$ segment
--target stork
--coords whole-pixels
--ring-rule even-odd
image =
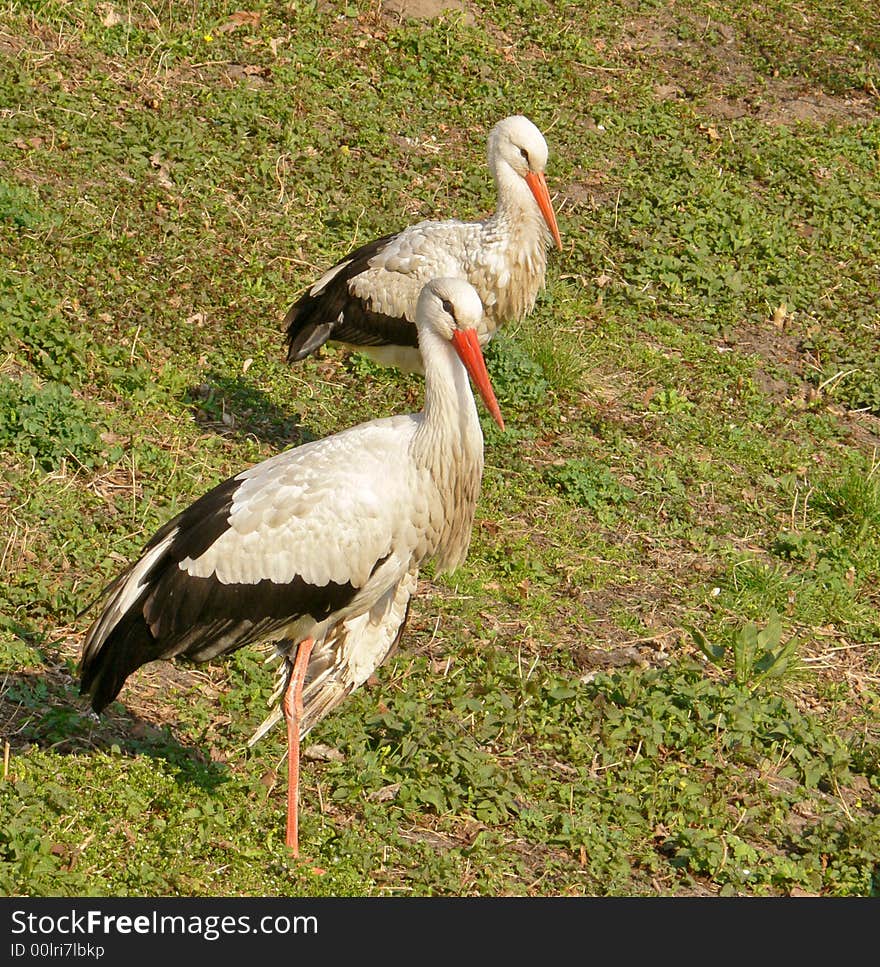
[[[454,278],[432,280],[423,287],[415,313],[425,371],[425,400],[422,412],[373,420],[275,455],[216,486],[163,526],[146,545],[140,557],[103,591],[101,612],[84,636],[80,693],[88,696],[95,713],[107,707],[136,669],[152,660],[182,658],[201,663],[249,645],[272,640],[282,660],[282,681],[275,695],[280,704],[253,737],[257,739],[282,715],[286,719],[288,747],[288,801],[286,843],[298,857],[299,742],[315,724],[368,679],[394,648],[403,630],[421,565],[432,558],[439,573],[455,569],[466,557],[483,470],[483,437],[468,373],[498,426],[504,425],[477,340],[482,308],[477,292],[465,281]]]
[[[425,220],[356,248],[328,270],[290,307],[283,324],[286,330],[289,362],[302,360],[330,339],[351,346],[382,364],[396,366],[403,371],[422,372],[415,321],[416,305],[421,287],[431,278],[445,276],[465,278],[476,288],[485,308],[478,339],[483,347],[505,321],[521,318],[531,310],[546,277],[546,248],[552,240],[561,251],[561,238],[545,177],[549,149],[541,132],[528,118],[516,114],[497,123],[488,136],[488,164],[497,189],[497,210],[483,222]]]

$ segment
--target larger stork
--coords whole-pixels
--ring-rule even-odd
[[[545,177],[549,149],[541,132],[528,118],[516,114],[495,124],[488,137],[488,164],[497,189],[497,210],[484,221],[426,220],[358,247],[339,261],[298,298],[285,316],[289,362],[302,360],[330,339],[351,346],[384,365],[393,365],[405,371],[422,372],[414,315],[421,286],[434,277],[449,276],[465,278],[475,287],[486,309],[479,330],[480,345],[485,346],[502,323],[525,316],[532,308],[546,277],[546,248],[552,240],[561,251],[562,242]]]
[[[164,526],[148,542],[141,555],[103,593],[103,609],[86,634],[81,665],[81,689],[98,713],[116,697],[129,675],[145,663],[158,659],[184,658],[201,663],[250,644],[274,640],[283,661],[284,679],[277,693],[287,725],[288,753],[287,845],[298,855],[299,746],[305,734],[383,663],[402,633],[421,564],[435,559],[438,573],[454,569],[466,558],[483,468],[483,438],[468,373],[498,425],[504,425],[477,339],[483,309],[476,291],[461,279],[439,279],[424,285],[415,314],[426,377],[424,410],[375,420],[273,456],[215,487]]]

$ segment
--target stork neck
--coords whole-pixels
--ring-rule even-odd
[[[466,369],[451,344],[429,329],[424,329],[419,333],[420,345],[425,371],[425,387],[424,422],[419,435],[424,438],[424,444],[444,459],[448,458],[450,445],[453,452],[465,453],[478,451],[482,455],[482,435],[476,405]]]
[[[470,540],[471,529],[483,471],[483,439],[475,402],[466,369],[451,344],[432,331],[424,328],[420,333],[420,345],[425,365],[425,402],[421,423],[414,435],[412,455],[416,463],[429,477],[441,512],[437,518],[441,523],[435,534],[435,547],[444,549],[435,557],[437,573],[452,570],[464,560]]]
[[[524,178],[517,174],[505,161],[498,161],[494,174],[497,193],[497,207],[495,213],[484,223],[488,232],[509,239],[514,246],[526,246],[530,249],[543,246],[553,240],[535,199]]]

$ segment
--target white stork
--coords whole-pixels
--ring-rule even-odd
[[[421,287],[433,277],[465,277],[476,289],[484,305],[484,317],[478,333],[481,346],[485,346],[502,322],[523,317],[533,306],[546,277],[546,248],[552,239],[561,251],[562,242],[544,174],[548,156],[547,143],[539,130],[528,118],[517,114],[495,124],[488,137],[488,163],[497,188],[497,211],[482,222],[427,220],[358,247],[334,265],[297,300],[285,316],[289,362],[302,360],[330,339],[348,345],[382,363],[405,371],[422,372],[415,322],[416,305]]]
[[[425,402],[422,412],[374,420],[278,454],[218,485],[165,525],[150,540],[139,557],[102,593],[103,609],[86,634],[81,665],[81,690],[97,713],[116,697],[129,675],[148,661],[180,657],[201,663],[248,645],[273,640],[283,659],[284,680],[277,693],[288,727],[288,810],[286,843],[298,857],[299,742],[308,731],[366,679],[387,658],[402,633],[421,564],[434,558],[439,572],[455,569],[466,557],[483,470],[483,439],[468,372],[497,424],[504,425],[477,340],[483,307],[475,290],[461,279],[439,279],[424,285],[415,314],[425,367]],[[258,731],[253,742],[281,715],[275,711]]]

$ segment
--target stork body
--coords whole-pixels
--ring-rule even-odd
[[[468,372],[496,421],[503,426],[476,336],[482,308],[475,290],[461,279],[440,279],[425,285],[418,304],[419,335],[426,366],[425,406],[421,412],[375,420],[276,455],[217,486],[156,532],[138,559],[104,591],[102,612],[86,634],[81,665],[81,689],[98,713],[116,697],[128,676],[147,661],[181,657],[200,663],[249,645],[273,639],[284,660],[285,677],[278,694],[282,712],[269,717],[255,739],[283,714],[287,720],[289,745],[288,844],[298,855],[297,808],[299,741],[310,729],[371,675],[390,653],[402,632],[422,562],[433,558],[439,572],[456,568],[466,557],[483,467],[483,439]]]
[[[488,138],[488,162],[497,188],[497,211],[483,222],[423,221],[359,247],[336,263],[296,301],[285,317],[289,362],[303,359],[330,339],[351,346],[385,365],[394,365],[406,371],[422,372],[415,321],[416,306],[421,286],[434,277],[456,277],[468,280],[477,291],[485,309],[479,332],[480,345],[485,345],[502,323],[525,316],[532,308],[545,279],[547,245],[552,241],[561,249],[561,239],[544,175],[548,154],[546,142],[538,128],[526,118],[517,114],[497,123]]]

